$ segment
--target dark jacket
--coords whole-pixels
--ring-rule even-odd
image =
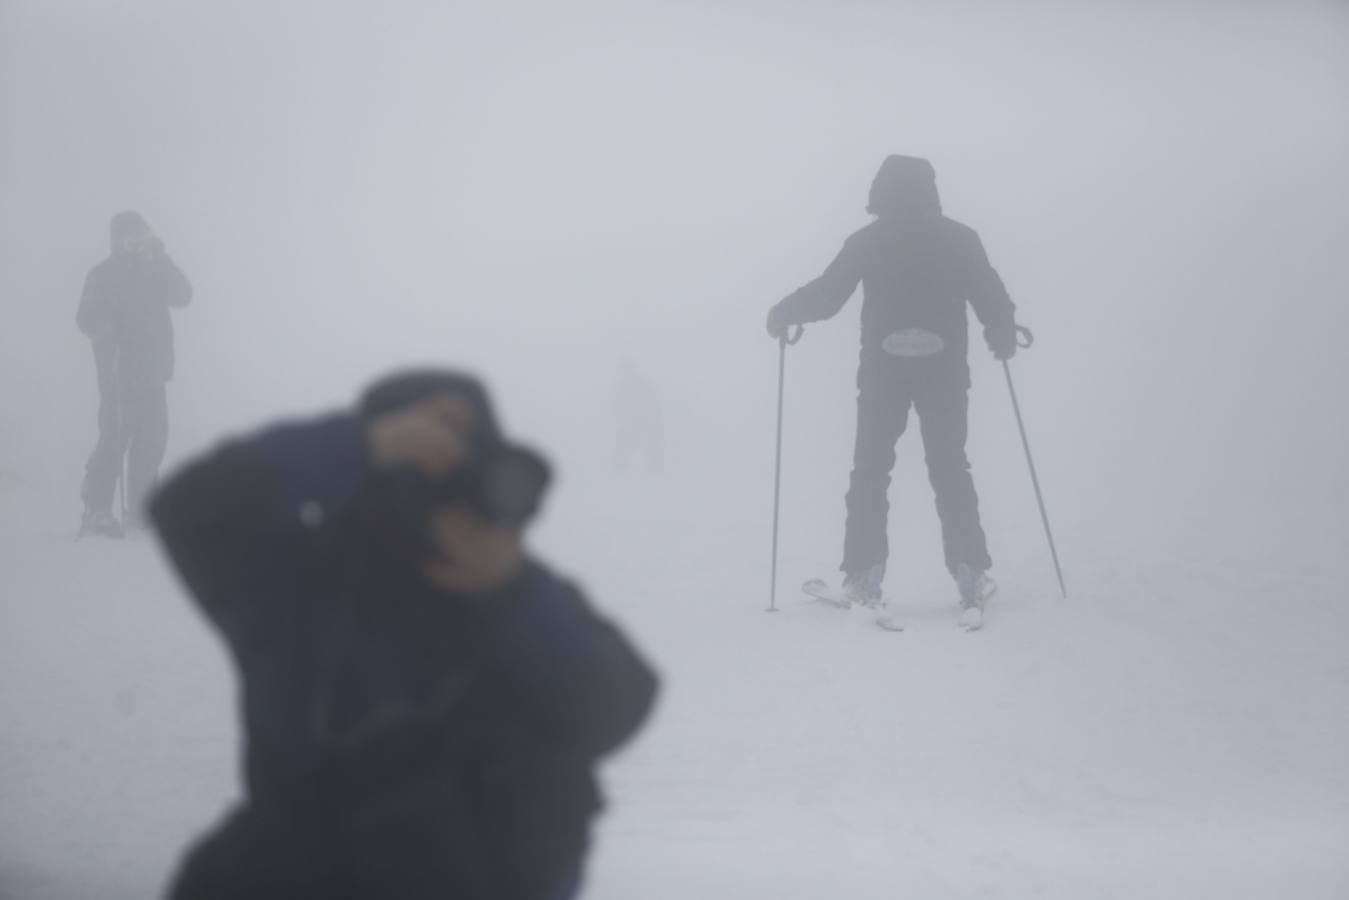
[[[243,896],[451,898],[455,900],[528,900],[554,894],[578,874],[599,797],[592,771],[596,761],[627,739],[643,721],[654,699],[656,678],[615,629],[592,612],[575,588],[534,562],[494,598],[467,600],[447,595],[369,550],[364,486],[369,476],[363,433],[355,417],[340,415],[316,422],[282,426],[227,446],[175,476],[151,503],[151,513],[167,550],[191,592],[227,642],[240,673],[245,737],[246,806],[195,852],[180,874],[176,897],[210,897],[222,879]],[[301,891],[294,883],[329,885]]]
[[[973,306],[990,344],[1014,339],[1014,307],[996,271],[991,266],[978,236],[972,229],[942,215],[932,169],[928,161],[895,155],[886,160],[872,185],[868,208],[878,219],[851,235],[822,275],[785,298],[778,306],[780,321],[794,325],[830,318],[841,309],[861,282],[864,296],[861,318],[861,354],[864,365],[884,358],[883,340],[897,330],[917,327],[939,335],[947,347],[931,363],[968,382],[968,325],[966,304]]]
[[[162,250],[148,257],[126,252],[121,243],[129,224],[123,216],[114,219],[111,231],[111,255],[88,272],[77,314],[77,325],[93,342],[101,386],[106,390],[115,378],[144,379],[161,383],[170,380],[174,370],[173,328],[169,308],[186,306],[192,298],[192,286],[176,264]]]

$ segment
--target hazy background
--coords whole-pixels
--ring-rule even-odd
[[[550,445],[575,472],[604,457],[617,355],[626,349],[667,385],[672,467],[701,478],[709,511],[762,513],[770,449],[775,348],[760,331],[766,305],[819,272],[863,215],[868,180],[889,151],[930,156],[948,213],[976,227],[1041,345],[1019,365],[1036,444],[1062,528],[1182,524],[1189,535],[1211,514],[1259,528],[1287,515],[1336,522],[1345,497],[1343,451],[1349,170],[1349,13],[1342,4],[573,4],[5,2],[0,7],[0,292],[6,307],[0,359],[5,420],[0,465],[46,479],[73,519],[79,472],[93,435],[95,399],[90,353],[71,321],[85,271],[107,251],[106,218],[127,206],[144,212],[197,287],[194,307],[177,317],[180,369],[172,388],[172,457],[272,413],[344,401],[372,374],[411,360],[468,364],[492,378],[514,426]],[[856,302],[793,353],[788,486],[837,515],[851,438]],[[989,504],[1019,464],[996,371],[977,348],[973,454]],[[820,491],[802,483],[809,460]]]
[[[37,503],[23,514],[35,532],[75,531],[81,470],[95,436],[96,391],[90,351],[73,318],[85,272],[107,253],[107,218],[124,207],[142,211],[196,287],[192,306],[176,315],[178,373],[171,385],[170,463],[266,418],[346,403],[371,376],[410,361],[470,366],[490,379],[509,427],[555,455],[563,478],[538,538],[542,549],[601,589],[599,600],[622,616],[629,595],[656,592],[667,573],[714,565],[704,600],[734,610],[762,605],[767,561],[777,347],[762,332],[767,306],[820,271],[864,216],[866,189],[883,156],[894,151],[932,159],[947,214],[976,228],[1039,344],[1013,364],[1067,570],[1127,571],[1166,554],[1170,565],[1263,565],[1295,575],[1332,575],[1345,548],[1349,201],[1349,7],[1337,2],[933,4],[848,2],[714,3],[33,2],[0,0],[0,478]],[[813,326],[788,358],[783,584],[835,569],[852,439],[858,296],[835,321]],[[995,561],[1028,588],[1052,594],[1052,579],[1000,372],[976,339],[970,449]],[[892,594],[944,585],[932,506],[915,434],[903,440],[894,492]],[[662,386],[668,444],[664,477],[612,476],[613,386],[625,353]],[[642,565],[617,565],[612,535],[641,531]],[[1268,595],[1270,615],[1298,614],[1292,588]]]

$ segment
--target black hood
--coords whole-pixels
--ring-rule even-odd
[[[117,255],[124,252],[123,243],[126,237],[142,234],[149,230],[148,224],[138,212],[132,211],[122,211],[113,216],[110,223],[110,242],[112,254]]]
[[[463,398],[473,412],[475,421],[464,466],[441,477],[431,477],[413,466],[406,466],[378,472],[368,483],[360,518],[374,528],[364,537],[373,538],[391,560],[406,562],[421,558],[433,549],[427,543],[427,520],[437,507],[456,505],[469,508],[495,523],[517,527],[525,525],[537,513],[551,480],[551,467],[539,453],[509,441],[501,431],[485,387],[472,375],[445,369],[420,369],[395,373],[376,382],[363,395],[358,404],[358,416],[366,422],[437,394],[448,393]]]
[[[405,407],[438,393],[450,393],[462,397],[468,404],[475,417],[473,443],[477,452],[489,452],[503,446],[505,442],[485,388],[479,380],[471,375],[451,370],[429,368],[409,370],[392,374],[377,381],[366,390],[359,403],[359,414],[367,421],[379,415]]]
[[[941,207],[935,181],[935,170],[929,161],[921,158],[892,154],[884,160],[872,183],[869,194],[867,212],[882,218],[897,219],[914,219],[940,215]]]

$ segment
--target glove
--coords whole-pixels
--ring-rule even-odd
[[[991,352],[996,360],[1005,361],[1011,359],[1016,353],[1018,347],[1015,323],[1010,321],[1003,325],[990,326],[985,328],[985,338]]]
[[[777,304],[770,309],[767,319],[767,330],[770,337],[774,339],[779,339],[786,334],[792,323],[788,321],[786,313],[781,304]]]

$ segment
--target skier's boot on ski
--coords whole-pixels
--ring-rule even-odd
[[[87,536],[119,539],[124,536],[124,530],[110,510],[102,509],[86,508],[83,514],[79,534],[80,538]]]
[[[884,577],[884,565],[876,564],[861,572],[844,575],[843,590],[850,603],[870,608],[878,608],[884,605],[881,587]]]
[[[841,588],[835,588],[821,579],[811,579],[803,584],[803,591],[812,598],[842,609],[847,609],[854,605],[875,609],[885,606],[881,588],[884,576],[884,564],[876,564],[867,569],[854,573],[846,573]]]
[[[986,601],[993,596],[997,589],[996,583],[981,570],[976,569],[967,563],[961,563],[957,568],[955,576],[960,596],[960,626],[966,630],[976,630],[982,627]]]

